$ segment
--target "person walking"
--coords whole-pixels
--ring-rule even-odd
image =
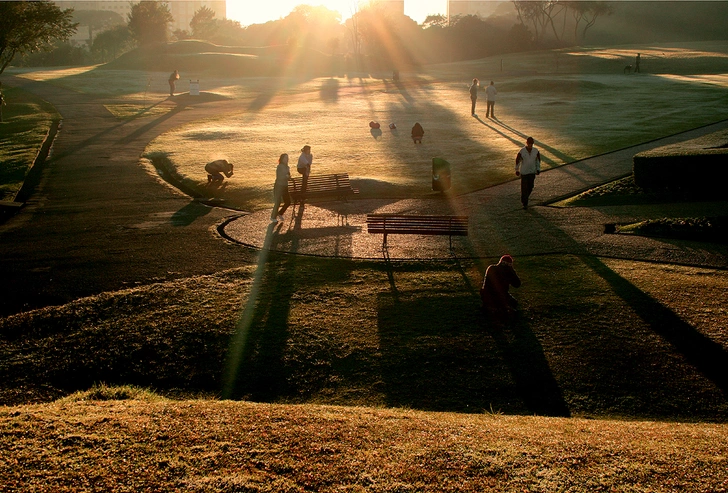
[[[274,186],[274,206],[271,213],[271,222],[283,222],[283,215],[291,203],[291,198],[288,189],[288,182],[290,179],[289,158],[288,154],[284,153],[279,158],[276,170],[276,178]]]
[[[490,117],[491,118],[495,119],[494,110],[494,105],[496,100],[497,90],[494,85],[492,80],[485,90],[486,94],[486,107],[487,105],[486,114],[486,118]]]
[[[478,95],[479,81],[477,78],[474,78],[469,88],[470,95],[471,101],[471,116],[477,116],[475,112],[476,108],[476,104]]]
[[[640,66],[641,56],[639,52],[636,56],[635,63],[635,67],[634,72],[636,73],[640,73]]]
[[[174,96],[174,94],[176,87],[176,81],[180,79],[180,76],[178,70],[176,70],[169,76],[168,81],[170,88],[170,96]]]
[[[487,267],[480,292],[483,308],[494,314],[508,314],[513,312],[517,304],[517,300],[509,293],[510,286],[517,288],[521,286],[521,281],[513,267],[513,258],[509,255],[503,255],[499,260],[498,264],[494,264]]]
[[[521,201],[523,209],[527,209],[530,195],[534,188],[535,176],[540,174],[540,166],[541,158],[538,149],[533,147],[534,141],[533,137],[527,137],[526,146],[519,151],[516,157],[515,172],[516,176],[520,176],[521,180]]]
[[[297,170],[302,176],[302,183],[301,192],[303,193],[306,191],[308,179],[311,171],[311,167],[313,159],[313,156],[311,152],[311,145],[305,145],[301,150],[301,154],[298,160],[297,166]]]

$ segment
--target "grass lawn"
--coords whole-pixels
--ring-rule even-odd
[[[108,293],[0,319],[0,483],[12,491],[270,491],[425,492],[540,491],[720,491],[728,489],[728,329],[728,278],[719,270],[570,255],[519,257],[515,266],[523,281],[516,317],[498,322],[481,313],[478,291],[487,259],[388,263],[270,254],[254,265],[203,276]],[[694,45],[577,50],[517,55],[494,59],[429,67],[395,85],[376,74],[308,79],[220,78],[203,81],[202,90],[231,99],[225,115],[175,129],[150,143],[145,157],[173,167],[188,182],[203,189],[205,162],[223,156],[236,163],[236,175],[215,193],[245,210],[269,207],[276,157],[287,151],[294,162],[303,144],[313,145],[315,173],[348,172],[364,197],[422,197],[429,192],[431,157],[444,157],[453,164],[454,193],[463,193],[511,179],[513,157],[527,135],[535,136],[547,168],[723,119],[728,109],[728,44],[706,43]],[[134,113],[133,105],[166,99],[166,74],[89,68],[27,72],[22,75],[113,98],[122,118]],[[499,122],[471,118],[466,86],[471,77],[495,80],[501,96],[496,106]],[[622,68],[640,50],[646,74],[624,76]],[[426,130],[424,143],[414,147],[407,132],[419,120]],[[370,119],[382,122],[382,135],[369,131]]]
[[[728,312],[722,302],[728,294],[728,281],[723,271],[569,256],[519,258],[516,266],[525,284],[515,292],[520,301],[518,317],[503,326],[481,316],[476,292],[483,265],[448,262],[418,262],[389,264],[280,256],[258,266],[101,295],[0,320],[2,401],[13,406],[0,408],[0,481],[12,491],[74,491],[101,487],[106,491],[423,491],[720,491],[728,485],[728,403],[724,370],[728,348]],[[232,396],[249,400],[241,402],[215,400],[233,374]],[[26,404],[63,397],[53,403]],[[128,384],[157,389],[151,393]]]
[[[27,92],[17,88],[7,87],[3,90],[7,104],[3,109],[3,121],[0,125],[0,178],[0,200],[7,200],[12,201],[22,186],[28,171],[32,165],[53,120],[61,117],[52,105]]]
[[[567,256],[519,258],[517,268],[525,285],[515,293],[521,301],[518,316],[508,324],[497,324],[481,314],[477,292],[484,265],[455,262],[386,263],[325,260],[283,256],[263,264],[257,272],[252,267],[204,277],[96,296],[66,305],[16,315],[0,320],[2,401],[9,403],[57,397],[98,383],[146,385],[166,393],[222,394],[255,401],[404,407],[431,411],[486,412],[586,417],[728,421],[727,381],[718,369],[726,362],[728,314],[721,303],[728,293],[728,282],[722,271]]]
[[[453,193],[458,194],[487,187],[513,178],[513,159],[528,135],[534,136],[547,168],[644,142],[723,119],[728,109],[728,80],[721,76],[690,77],[656,73],[628,76],[608,68],[615,65],[607,56],[619,59],[620,50],[562,52],[559,72],[554,71],[552,54],[514,55],[506,60],[506,66],[531,67],[531,72],[518,71],[491,74],[495,60],[488,59],[462,64],[429,67],[416,76],[405,76],[400,85],[381,78],[332,77],[303,81],[295,87],[283,86],[272,80],[265,93],[250,101],[242,97],[244,110],[179,128],[152,141],[145,155],[159,166],[171,166],[202,194],[221,196],[231,205],[250,210],[269,207],[275,164],[280,153],[289,153],[294,163],[304,143],[312,146],[315,173],[348,172],[363,197],[398,198],[426,196],[430,191],[431,158],[446,158],[452,165]],[[499,120],[475,119],[469,115],[466,70],[485,81],[494,78],[500,94],[495,110]],[[223,191],[205,189],[204,163],[223,157],[236,164],[236,174]],[[712,73],[717,62],[722,64],[728,50],[725,44],[711,46],[720,50],[694,69]],[[423,145],[414,145],[409,136],[410,127],[418,120],[426,129]],[[382,124],[381,132],[372,132],[367,124],[374,119]],[[391,121],[398,126],[393,132],[387,127]],[[675,61],[682,52],[674,50]]]

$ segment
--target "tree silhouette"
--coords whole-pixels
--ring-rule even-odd
[[[132,5],[131,10],[128,16],[128,27],[134,40],[135,39],[139,45],[145,45],[168,41],[168,26],[174,19],[167,4],[152,0],[143,0],[136,4]]]
[[[215,11],[208,7],[202,6],[195,12],[191,21],[190,22],[190,27],[192,31],[192,36],[197,39],[208,40],[214,35],[217,30],[217,23],[215,17]]]
[[[51,42],[56,41],[65,41],[76,32],[78,24],[72,21],[73,9],[62,10],[49,1],[14,1],[10,2],[0,1],[0,73],[1,75],[16,55],[52,49]]]

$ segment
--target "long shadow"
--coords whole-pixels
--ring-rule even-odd
[[[560,159],[565,163],[573,162],[577,159],[564,153],[534,138],[535,144],[538,147],[547,151]],[[525,139],[529,136],[507,125],[498,119],[492,120],[497,124],[506,129],[522,137],[521,143],[525,143]]]
[[[211,208],[195,201],[189,203],[179,210],[174,213],[171,218],[171,224],[176,227],[182,227],[190,225],[197,219],[210,213]]]
[[[339,83],[338,79],[331,78],[322,82],[320,90],[320,99],[326,104],[336,104],[339,99]]]
[[[497,411],[512,414],[536,414],[550,416],[569,416],[570,412],[546,360],[541,344],[526,322],[522,320],[505,329],[495,325],[478,311],[479,299],[468,293],[460,296],[413,296],[396,288],[393,271],[388,271],[393,292],[381,294],[378,302],[380,347],[382,352],[381,375],[385,382],[388,405],[410,407],[432,411],[474,412]]]
[[[692,326],[684,321],[671,310],[635,286],[608,267],[596,257],[582,257],[582,261],[610,285],[614,293],[626,302],[642,320],[646,322],[652,330],[673,346],[688,362],[720,388],[725,396],[728,397],[728,352],[719,344],[700,333]]]
[[[626,303],[651,331],[667,343],[668,347],[653,347],[653,343],[637,344],[633,347],[624,347],[620,338],[624,336],[616,329],[599,336],[598,340],[593,338],[591,343],[606,347],[617,348],[639,355],[641,359],[628,361],[623,358],[620,362],[620,372],[615,373],[615,361],[594,361],[593,374],[612,374],[615,378],[610,384],[614,393],[601,396],[603,401],[600,405],[614,408],[625,414],[640,414],[644,408],[651,414],[656,413],[661,416],[703,416],[716,418],[721,411],[716,411],[728,397],[728,352],[719,344],[699,332],[695,327],[684,321],[672,310],[647,294],[610,268],[560,229],[541,216],[536,208],[531,211],[533,219],[542,222],[543,228],[555,236],[566,238],[567,250],[574,254],[600,278],[604,280],[614,294]],[[698,372],[720,389],[723,395],[716,400],[694,376],[681,367],[675,367],[672,378],[681,378],[684,383],[674,383],[686,395],[676,395],[659,380],[652,365],[666,365],[657,354],[670,348]],[[658,378],[657,380],[634,381],[639,378]],[[657,396],[656,385],[662,385]],[[662,371],[674,370],[665,366]],[[691,406],[690,410],[683,409],[685,405]],[[590,337],[594,334],[584,333]]]
[[[240,398],[268,402],[273,401],[279,396],[287,393],[287,372],[284,362],[284,350],[288,336],[288,321],[291,299],[295,290],[295,272],[297,256],[291,254],[281,263],[269,260],[269,249],[263,248],[259,254],[258,263],[247,301],[242,311],[229,347],[222,393],[224,398]],[[280,225],[271,223],[268,227],[264,246],[270,245]]]
[[[543,347],[526,320],[518,311],[513,320],[508,321],[496,320],[484,314],[481,319],[482,328],[489,333],[495,342],[501,356],[506,363],[513,378],[516,391],[529,411],[529,413],[546,416],[555,416],[570,417],[570,411],[564,399],[563,394],[551,370],[544,354]]]
[[[128,135],[118,140],[117,143],[124,145],[132,142],[163,122],[173,117],[183,110],[187,105],[178,104],[172,110],[167,113],[137,129]]]

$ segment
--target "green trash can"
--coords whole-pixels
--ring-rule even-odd
[[[440,158],[432,158],[432,191],[446,191],[450,189],[451,185],[451,171],[449,162]]]

